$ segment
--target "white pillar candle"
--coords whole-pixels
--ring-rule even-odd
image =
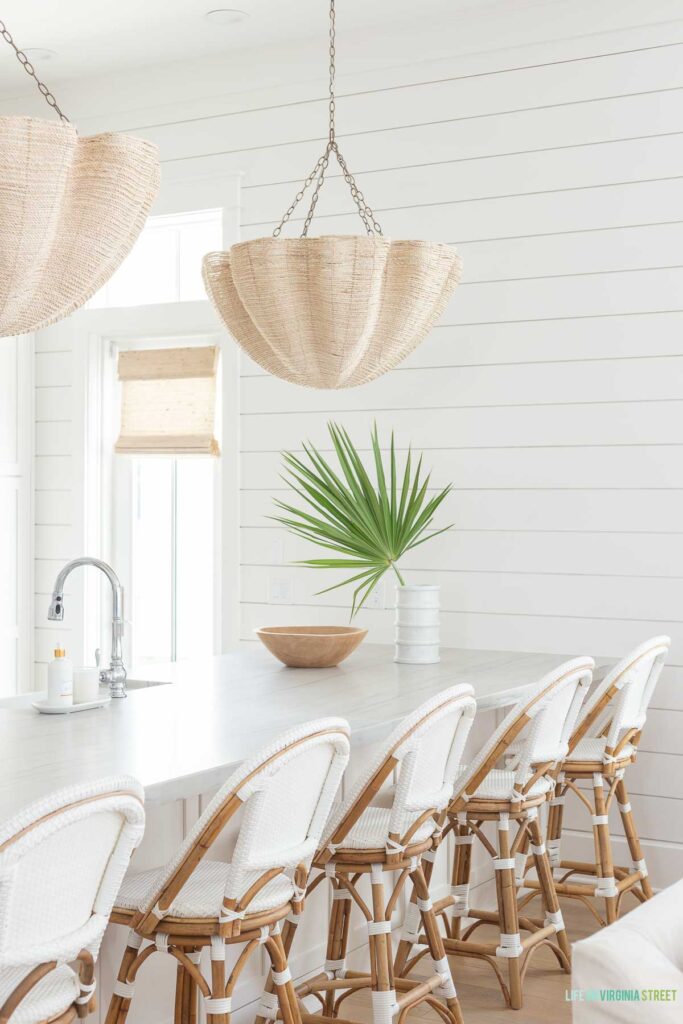
[[[99,670],[95,667],[80,667],[74,669],[73,676],[73,704],[85,703],[99,699]]]

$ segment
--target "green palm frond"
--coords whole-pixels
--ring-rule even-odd
[[[346,429],[331,421],[328,427],[338,466],[336,471],[312,444],[303,444],[304,457],[283,452],[283,479],[304,504],[303,509],[279,500],[275,502],[280,514],[271,517],[297,536],[331,552],[334,556],[307,559],[296,563],[318,569],[352,569],[349,577],[319,592],[323,593],[354,584],[351,618],[359,611],[382,576],[391,569],[402,586],[404,581],[397,563],[406,552],[450,528],[430,529],[435,514],[451,490],[451,484],[428,499],[430,475],[423,476],[421,455],[414,469],[412,453],[409,448],[402,473],[398,467],[393,431],[390,440],[388,467],[384,461],[376,424],[370,433],[374,483]]]

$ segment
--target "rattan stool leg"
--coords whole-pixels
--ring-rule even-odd
[[[415,894],[432,961],[433,972],[442,978],[442,986],[435,990],[435,995],[445,1000],[447,1006],[457,1024],[463,1024],[463,1018],[443,940],[434,911],[430,897],[428,884],[420,865],[411,875]]]
[[[455,902],[449,913],[448,933],[449,937],[457,939],[461,937],[462,920],[468,916],[469,906],[469,897],[473,836],[466,821],[465,814],[459,817],[459,822],[454,831],[455,852],[452,875],[451,894]]]
[[[604,898],[605,902],[606,920],[608,924],[614,922],[617,918],[618,891],[615,880],[608,817],[604,791],[602,774],[596,772],[593,777],[593,793],[595,812],[592,819],[596,857],[596,865],[598,869],[597,883],[595,891],[595,896]]]
[[[253,1024],[264,1024],[268,1021],[275,1020],[275,1002],[276,998],[275,985],[272,976],[272,971],[269,970],[268,975]],[[282,930],[282,941],[286,956],[288,957],[295,937],[299,921],[299,915],[292,914],[285,920]]]
[[[386,909],[383,873],[381,865],[373,865],[371,876],[372,910],[373,918],[368,924],[370,956],[372,1006],[374,1024],[391,1024],[396,1004],[396,995],[394,983],[393,960],[391,940],[391,924],[386,919]]]
[[[561,866],[561,842],[565,799],[563,782],[557,781],[554,794],[550,802],[548,814],[547,836],[546,841],[549,860],[552,868]]]
[[[301,1015],[298,1001],[288,964],[288,960],[281,934],[272,934],[265,944],[271,963],[271,973],[273,980],[279,1008],[284,1024],[301,1024]]]
[[[127,981],[128,971],[138,955],[140,940],[132,931],[128,938],[128,942],[122,958],[117,977],[116,986],[120,988],[122,993],[127,987]],[[114,991],[111,998],[105,1020],[105,1024],[123,1024],[126,1018],[132,998],[132,986],[129,995],[120,994]]]
[[[498,824],[498,857],[494,862],[496,890],[500,928],[500,944],[497,950],[497,956],[504,958],[508,961],[508,980],[511,1005],[513,1009],[520,1009],[522,1004],[521,963],[522,950],[518,917],[514,863],[510,853],[509,822],[507,814],[501,814]]]
[[[566,972],[570,973],[571,953],[571,947],[565,927],[554,883],[552,870],[549,857],[542,835],[538,818],[534,817],[529,823],[529,832],[531,840],[531,850],[534,857],[534,862],[542,894],[543,903],[546,913],[546,924],[555,926],[557,943],[566,960],[563,966]]]
[[[625,836],[628,844],[634,871],[640,871],[641,875],[640,885],[645,899],[650,899],[654,893],[647,873],[647,869],[643,855],[640,841],[633,816],[626,785],[622,777],[617,784],[615,792],[622,820]]]
[[[342,978],[346,970],[346,957],[349,935],[352,904],[351,894],[342,883],[332,887],[332,903],[328,931],[328,938],[325,965],[325,973],[331,978]],[[324,1002],[324,1014],[330,1016],[335,1016],[334,1006],[335,1000],[335,992],[331,990],[325,993]]]

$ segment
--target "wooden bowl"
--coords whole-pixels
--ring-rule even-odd
[[[323,668],[336,666],[345,659],[356,649],[367,634],[367,630],[348,626],[284,626],[280,627],[263,627],[255,631],[262,642],[273,655],[289,667],[314,668]]]

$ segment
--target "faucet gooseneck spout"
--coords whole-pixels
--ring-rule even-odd
[[[124,629],[123,606],[123,588],[114,570],[106,563],[98,559],[85,556],[71,561],[64,566],[56,578],[48,612],[48,619],[54,621],[62,621],[64,617],[64,586],[67,578],[73,569],[82,566],[93,566],[103,572],[111,584],[113,600],[111,657],[110,668],[100,671],[100,681],[109,683],[112,697],[117,698],[127,697],[125,684],[126,676],[122,655],[122,640]]]

